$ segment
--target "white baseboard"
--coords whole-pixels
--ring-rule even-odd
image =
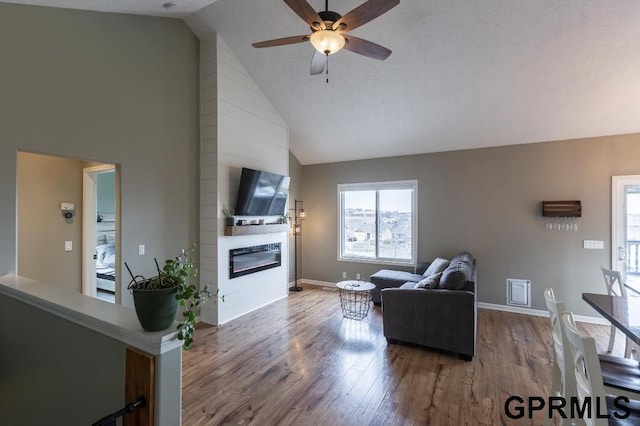
[[[506,305],[495,304],[482,302],[478,302],[478,307],[481,308],[493,310],[509,312],[522,314],[543,317],[548,317],[549,315],[547,311],[528,308]]]
[[[336,287],[336,283],[334,282],[329,282],[316,280],[304,279],[298,280],[304,284],[308,284],[317,286],[332,287]]]
[[[478,306],[479,308],[502,311],[522,314],[543,317],[549,317],[548,311],[505,305],[495,304],[482,302],[478,302]],[[610,325],[610,323],[604,318],[579,315],[574,315],[575,321],[582,322],[603,325]],[[329,287],[335,287],[337,283],[331,282],[307,279],[300,279],[299,282],[311,285]],[[289,283],[292,287],[293,282]]]
[[[500,311],[510,312],[528,315],[544,317],[549,317],[548,311],[513,306],[494,304],[482,302],[478,302],[478,307],[481,308]],[[609,325],[610,323],[604,318],[579,315],[574,315],[574,319],[578,322],[582,322],[603,325]]]

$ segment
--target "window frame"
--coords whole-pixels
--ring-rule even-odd
[[[392,181],[360,183],[340,184],[337,185],[338,224],[337,247],[337,261],[404,266],[412,266],[416,264],[417,260],[418,208],[417,196],[418,190],[418,180],[402,180],[400,181]],[[379,191],[384,190],[395,190],[404,190],[408,189],[412,190],[411,197],[411,259],[400,259],[380,257],[379,252],[380,200]],[[375,237],[376,250],[375,257],[369,257],[347,256],[344,253],[344,242],[345,236],[344,227],[345,217],[343,193],[349,191],[376,191],[376,204],[375,208],[376,212]]]

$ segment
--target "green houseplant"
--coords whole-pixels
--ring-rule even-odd
[[[223,205],[222,209],[222,213],[225,218],[225,222],[226,226],[234,226],[234,220],[235,210],[232,208]]]
[[[291,216],[290,216],[289,212],[285,212],[279,219],[279,223],[284,224],[288,224],[290,220]]]
[[[183,341],[183,348],[187,351],[193,340],[193,335],[195,328],[195,309],[212,297],[218,298],[217,291],[215,295],[209,290],[209,286],[205,285],[202,290],[198,290],[194,284],[189,284],[187,280],[198,275],[191,253],[195,249],[195,245],[188,249],[183,249],[181,253],[173,259],[167,259],[161,270],[156,258],[154,258],[158,275],[151,278],[133,274],[125,261],[125,265],[132,277],[128,287],[133,296],[137,316],[143,328],[147,331],[157,331],[167,329],[174,323],[178,306],[183,307],[183,317],[177,327],[177,338]],[[224,301],[224,295],[220,299]]]

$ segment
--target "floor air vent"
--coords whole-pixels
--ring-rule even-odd
[[[529,280],[516,279],[508,278],[506,281],[507,305],[526,307],[531,307],[531,281]]]

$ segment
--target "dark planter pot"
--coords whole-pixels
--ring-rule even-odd
[[[177,293],[177,287],[172,288],[152,290],[133,290],[133,296],[136,313],[142,328],[146,331],[158,331],[167,329],[172,326],[175,320],[179,301],[175,298]]]
[[[226,226],[234,226],[234,217],[227,217],[229,218],[224,218],[226,219],[225,224],[226,222]]]

